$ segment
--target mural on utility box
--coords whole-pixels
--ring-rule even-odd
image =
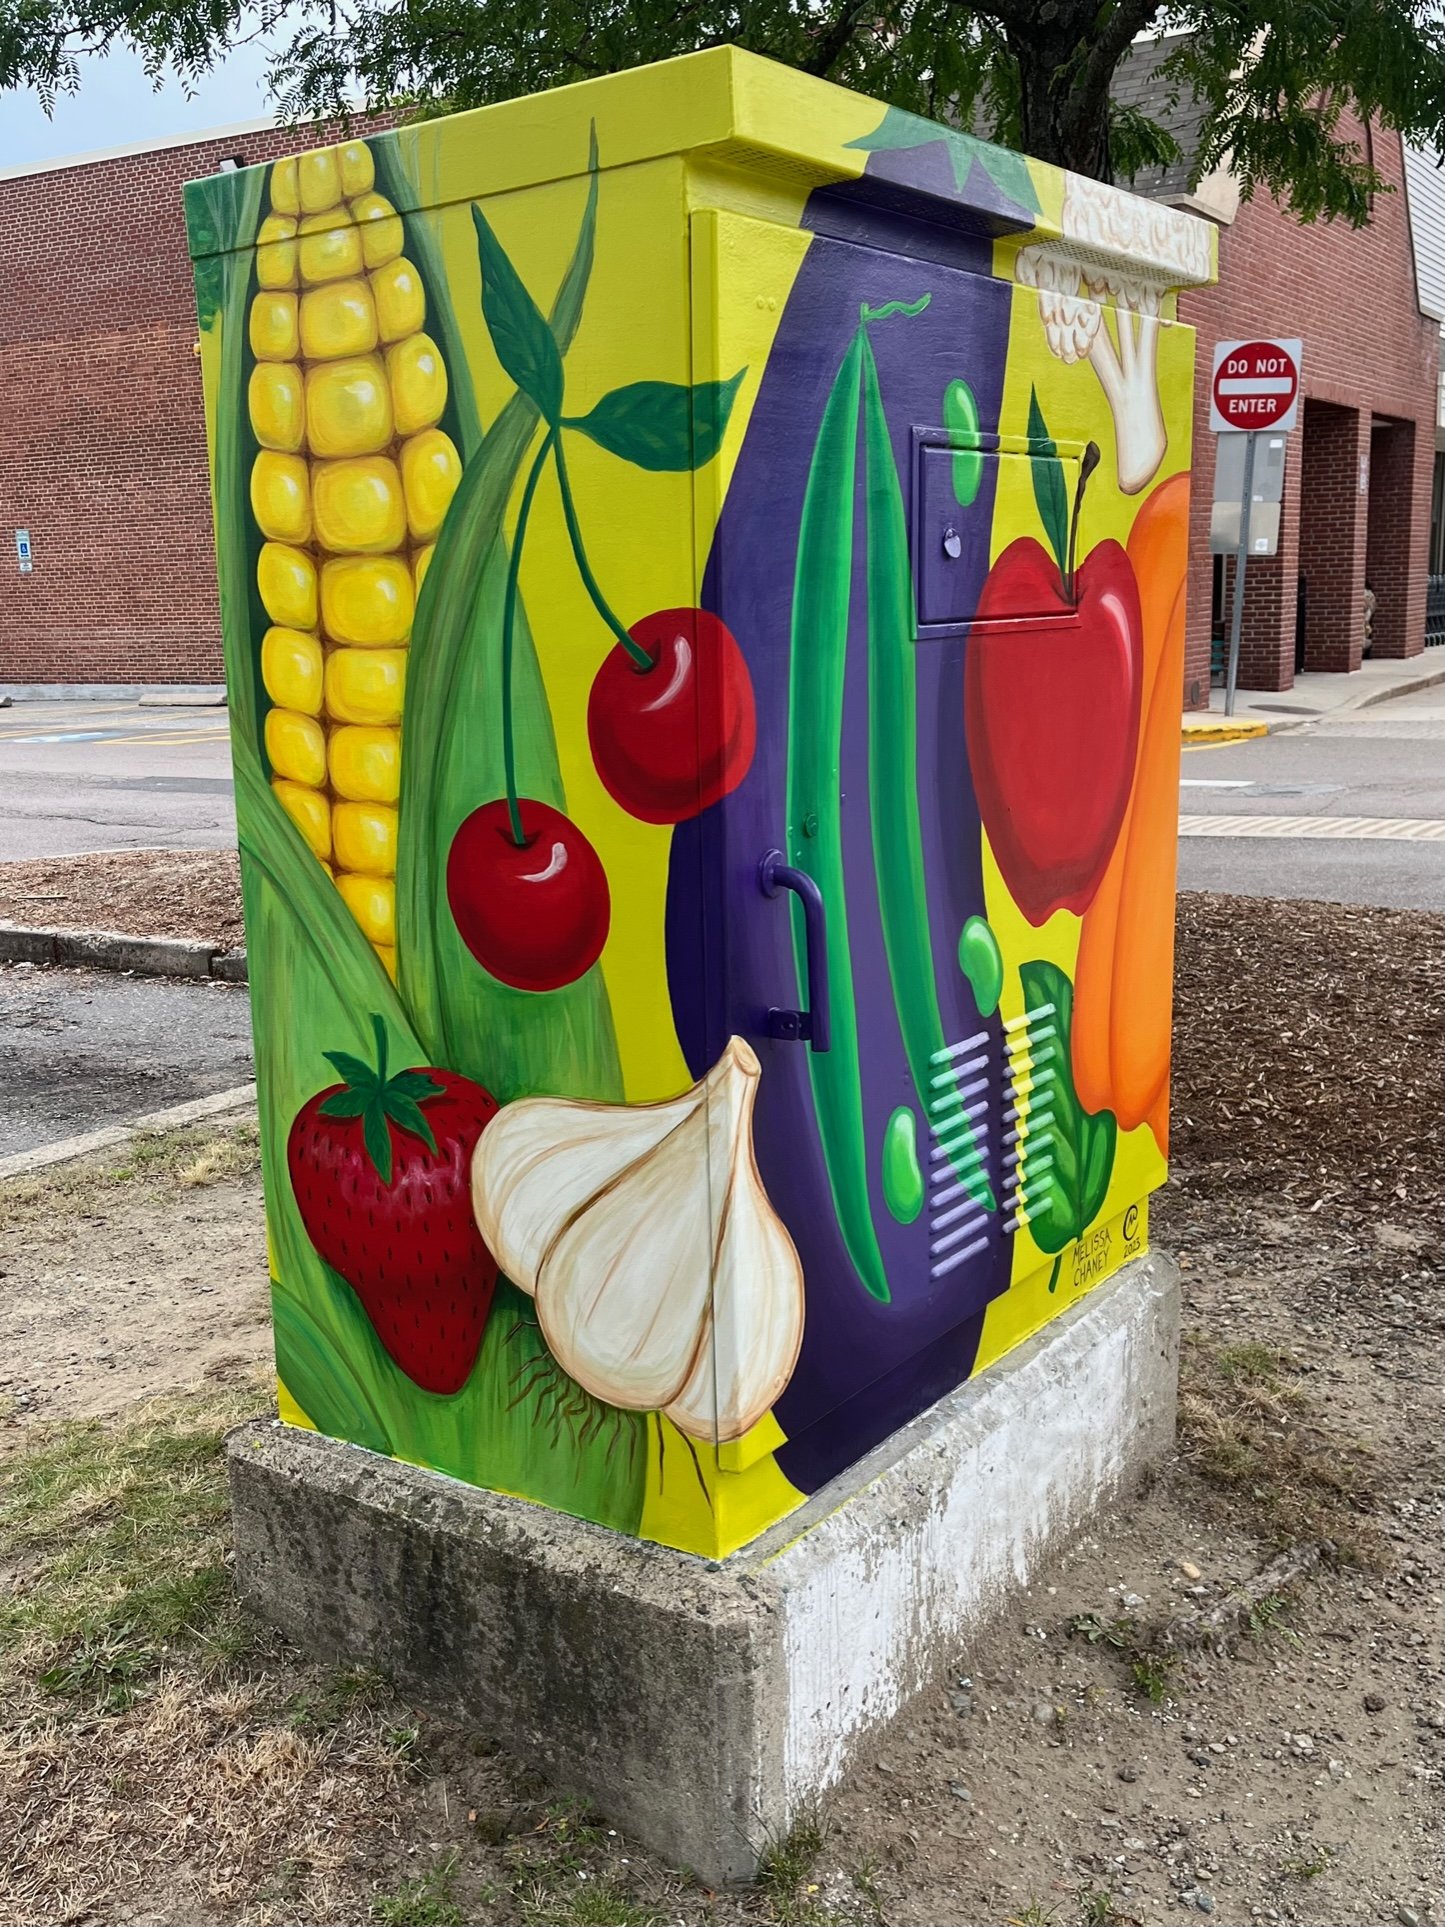
[[[503,106],[216,177],[190,186],[256,1040],[281,1410],[288,1421],[664,1542],[717,1556],[747,1541],[911,1416],[999,1356],[1145,1245],[1148,1194],[1164,1177],[1192,337],[1172,320],[1173,289],[1213,273],[1202,224],[755,61],[836,182],[758,211],[700,201],[680,220],[677,153],[641,161],[611,82],[520,133]],[[653,75],[659,103],[717,88],[729,50]],[[924,230],[902,218],[910,194],[968,217]]]

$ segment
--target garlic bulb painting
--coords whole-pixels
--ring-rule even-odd
[[[479,1139],[471,1171],[477,1228],[508,1278],[534,1299],[541,1333],[560,1366],[595,1398],[627,1410],[662,1411],[684,1432],[707,1443],[738,1440],[764,1417],[791,1377],[803,1336],[803,1273],[792,1240],[766,1197],[753,1153],[752,1118],[761,1071],[757,1056],[743,1039],[733,1036],[712,1071],[678,1099],[633,1107],[539,1097],[508,1106]]]

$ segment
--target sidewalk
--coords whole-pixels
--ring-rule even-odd
[[[1314,672],[1298,674],[1291,689],[1281,692],[1237,690],[1234,716],[1224,714],[1225,690],[1211,689],[1209,711],[1185,711],[1182,718],[1182,736],[1185,746],[1238,740],[1296,728],[1304,723],[1364,708],[1445,681],[1445,651],[1434,648],[1407,660],[1368,660],[1354,673],[1338,674]]]

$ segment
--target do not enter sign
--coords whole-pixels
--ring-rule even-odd
[[[1211,427],[1216,433],[1265,430],[1288,431],[1295,423],[1299,395],[1302,343],[1299,339],[1224,341],[1215,346],[1211,398]]]

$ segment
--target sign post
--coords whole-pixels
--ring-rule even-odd
[[[1211,389],[1211,428],[1215,433],[1245,433],[1244,467],[1226,682],[1225,715],[1234,714],[1242,626],[1243,601],[1250,543],[1250,526],[1257,438],[1261,432],[1288,433],[1297,419],[1303,342],[1292,339],[1227,341],[1216,344]]]

